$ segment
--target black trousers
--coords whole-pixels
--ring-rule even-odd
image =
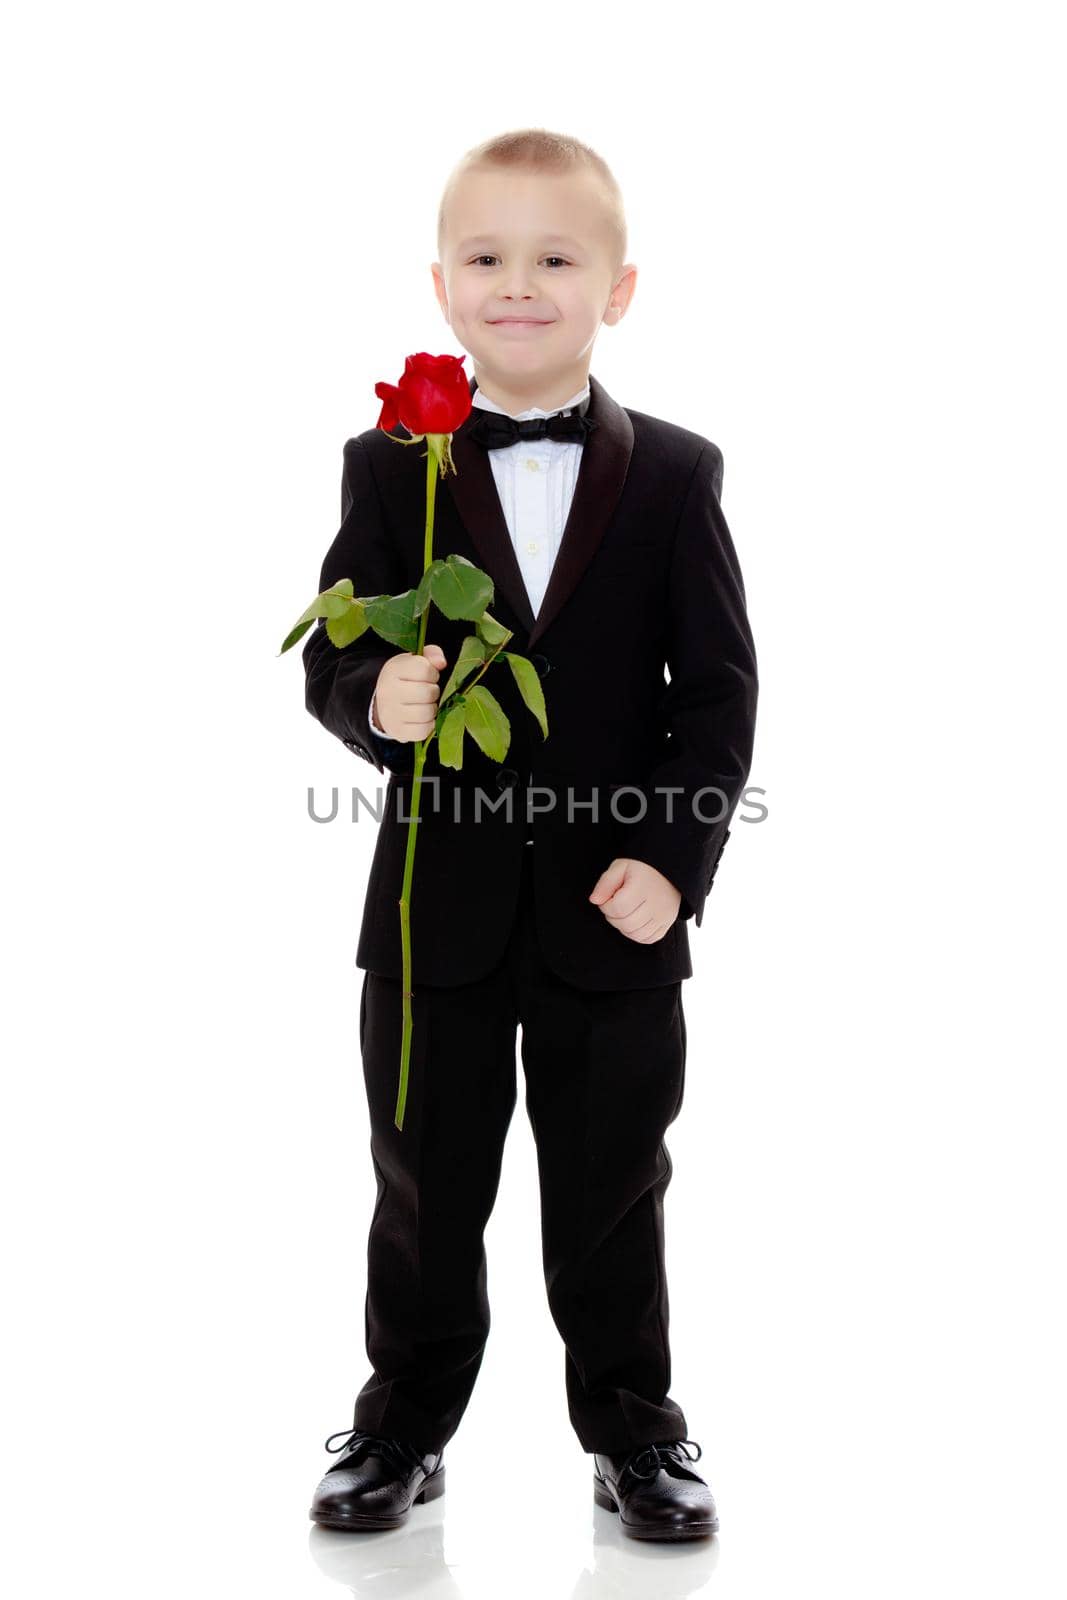
[[[400,981],[365,971],[360,1011],[360,1039],[378,1193],[369,1232],[364,1335],[373,1373],[356,1397],[353,1426],[408,1440],[425,1452],[441,1450],[457,1428],[476,1381],[490,1325],[484,1231],[498,1191],[502,1151],[516,1099],[516,1032],[520,1023],[526,1099],[537,1151],[544,1270],[549,1308],[565,1346],[565,1382],[570,1419],[584,1450],[610,1453],[687,1436],[685,1414],[668,1395],[671,1377],[664,1247],[664,1197],[673,1169],[663,1136],[682,1105],[687,1045],[680,983],[642,990],[592,992],[566,984],[543,962],[532,914],[532,845],[527,845],[516,920],[505,956],[488,977],[450,989],[423,986],[413,993],[413,1035],[403,1131],[394,1127],[402,1022]]]

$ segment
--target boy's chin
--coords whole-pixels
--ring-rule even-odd
[[[578,355],[556,349],[542,348],[501,340],[490,342],[470,351],[473,360],[485,371],[491,371],[503,378],[509,376],[521,377],[536,374],[549,378],[572,369],[579,360]]]

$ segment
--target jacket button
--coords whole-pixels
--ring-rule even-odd
[[[540,653],[534,653],[530,658],[539,676],[543,679],[551,669],[551,665],[547,657]]]
[[[511,788],[518,782],[518,774],[516,770],[511,768],[503,768],[498,772],[496,781],[498,790],[502,790]]]

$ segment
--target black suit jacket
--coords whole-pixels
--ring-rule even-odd
[[[589,415],[598,423],[584,445],[573,502],[541,609],[534,618],[485,450],[466,436],[479,408],[452,435],[456,473],[437,482],[433,555],[460,554],[487,572],[496,586],[489,611],[514,634],[506,649],[529,657],[542,679],[549,739],[523,704],[508,664],[498,660],[482,678],[510,718],[511,744],[503,765],[491,760],[466,736],[462,772],[440,767],[435,739],[424,766],[411,910],[413,982],[452,987],[482,977],[500,960],[512,927],[524,849],[533,852],[537,924],[546,960],[560,977],[594,991],[650,987],[692,976],[687,921],[697,926],[750,769],[757,702],[757,669],[741,571],[720,503],[724,461],[717,446],[695,432],[617,404],[591,374]],[[399,905],[411,801],[414,745],[374,736],[367,715],[382,663],[400,650],[370,630],[339,652],[319,621],[304,645],[307,708],[352,751],[389,775],[366,894],[355,964],[398,979],[402,974]],[[341,525],[320,569],[319,591],[348,576],[361,596],[417,587],[423,568],[426,466],[424,444],[399,445],[400,426],[394,439],[373,428],[345,442]],[[602,870],[618,855],[651,862],[683,895],[678,919],[660,942],[641,945],[619,933],[587,898]],[[426,637],[445,651],[442,689],[472,622],[451,622],[432,607]]]

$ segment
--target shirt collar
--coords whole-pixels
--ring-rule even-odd
[[[482,393],[476,386],[472,398],[472,404],[491,411],[510,416],[517,421],[548,416],[574,408],[590,395],[590,386],[588,381],[585,386],[562,405],[548,411],[535,407],[516,413],[508,413]]]

